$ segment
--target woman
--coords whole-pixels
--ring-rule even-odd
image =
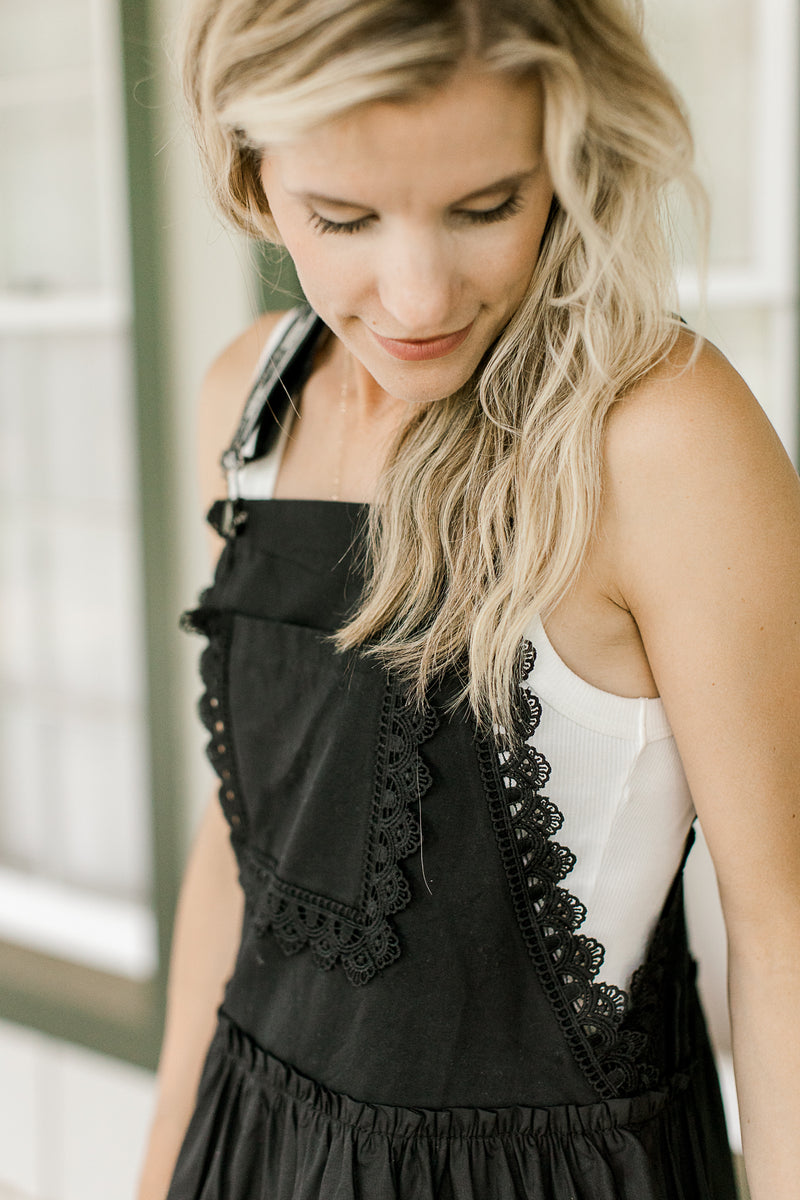
[[[179,1200],[348,1200],[352,1197],[641,1200],[734,1197],[721,1105],[684,934],[680,880],[696,812],[714,855],[730,942],[730,993],[747,1165],[754,1200],[789,1200],[800,1172],[800,1051],[794,1016],[800,935],[800,621],[800,486],[772,430],[732,367],[675,319],[660,201],[675,180],[694,191],[689,135],[678,103],[618,0],[195,0],[189,14],[183,61],[201,146],[217,201],[243,230],[287,246],[311,307],[258,321],[211,369],[204,396],[204,463],[224,453],[229,493],[209,513],[225,540],[214,583],[186,624],[206,635],[203,712],[221,788],[197,835],[178,914],[159,1104],[141,1195]]]

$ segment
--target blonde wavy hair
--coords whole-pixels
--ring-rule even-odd
[[[544,147],[556,195],[528,294],[473,378],[458,394],[418,408],[393,445],[370,513],[367,585],[359,608],[337,635],[338,646],[378,654],[420,701],[446,670],[454,668],[478,719],[512,730],[518,649],[533,615],[551,612],[576,578],[593,535],[601,498],[602,435],[608,410],[670,352],[678,335],[667,197],[674,184],[684,188],[704,225],[705,197],[692,169],[693,139],[679,98],[642,41],[640,14],[619,0],[192,0],[182,38],[183,79],[212,195],[226,217],[251,236],[279,241],[258,176],[263,148],[288,141],[359,104],[380,100],[411,100],[444,85],[466,61],[507,75],[539,77],[545,98]]]

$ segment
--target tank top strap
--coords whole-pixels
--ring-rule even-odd
[[[228,498],[213,524],[223,536],[229,536],[244,517],[239,508],[238,474],[243,465],[267,452],[280,427],[280,422],[289,403],[301,391],[312,368],[314,349],[327,328],[321,318],[306,304],[288,312],[274,329],[262,355],[261,365],[247,399],[233,439],[221,456],[221,464],[227,479]]]
[[[226,471],[234,466],[239,467],[264,452],[263,442],[275,431],[275,418],[281,415],[289,399],[304,382],[311,369],[312,351],[326,326],[309,306],[303,306],[288,312],[275,329],[263,355],[263,364],[248,395],[234,438],[222,456],[221,462]],[[265,421],[267,414],[273,420]]]

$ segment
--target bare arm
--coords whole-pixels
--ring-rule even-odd
[[[169,979],[165,1033],[159,1062],[157,1106],[139,1188],[139,1200],[164,1200],[194,1103],[204,1058],[214,1030],[217,1010],[234,963],[240,937],[243,903],[229,832],[215,793],[205,812],[187,865],[177,910]],[[218,464],[220,453],[231,438],[262,347],[280,314],[265,314],[225,351],[208,373],[200,400],[199,449],[201,490],[206,508],[225,488]],[[218,554],[223,541],[209,528],[212,558]]]
[[[139,1200],[162,1200],[167,1192],[174,1166],[192,1110],[203,1061],[214,1029],[217,1008],[222,999],[224,985],[231,972],[239,940],[243,902],[235,861],[224,818],[215,795],[208,805],[188,861],[177,910],[170,970],[166,1025],[159,1066],[157,1106],[140,1185]]]
[[[754,399],[723,357],[707,347],[695,368],[679,377],[665,368],[611,417],[607,442],[606,530],[615,547],[619,598],[635,617],[681,753],[695,804],[714,859],[727,926],[734,1053],[746,1164],[753,1200],[788,1200],[796,1196],[800,1167],[800,1046],[796,1010],[800,986],[800,674],[800,482]]]

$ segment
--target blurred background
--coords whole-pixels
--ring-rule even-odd
[[[195,480],[194,412],[200,379],[212,358],[263,306],[284,307],[291,275],[221,228],[205,200],[181,114],[171,62],[171,37],[180,0],[0,0],[0,751],[4,767],[0,784],[0,1199],[103,1200],[132,1197],[152,1102],[171,920],[184,854],[212,782],[194,712],[198,642],[178,632],[177,619],[209,577],[202,513]],[[796,463],[798,446],[798,202],[799,22],[795,0],[647,0],[646,21],[655,50],[686,98],[697,136],[699,165],[714,204],[707,329],[758,395]],[[724,991],[724,938],[713,879],[701,840],[688,869],[693,932],[731,1113],[734,1103]],[[698,286],[690,260],[682,270],[682,305],[688,320],[696,315]]]

